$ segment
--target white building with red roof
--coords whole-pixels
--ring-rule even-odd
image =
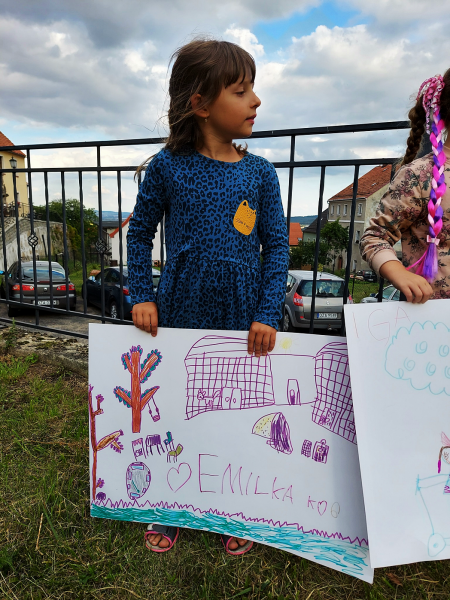
[[[127,265],[127,255],[126,238],[129,226],[129,222],[133,213],[131,213],[122,223],[122,236],[120,236],[120,229],[118,221],[117,225],[114,229],[110,228],[106,229],[109,237],[110,251],[111,252],[110,259],[112,266],[120,265],[120,237],[122,237],[122,254],[123,264]],[[154,265],[160,263],[160,254],[161,248],[160,235],[161,227],[159,224],[153,243],[152,259]]]

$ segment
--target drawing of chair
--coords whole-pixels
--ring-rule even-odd
[[[157,450],[158,450],[158,454],[161,454],[160,448],[163,452],[165,452],[164,447],[161,442],[161,438],[160,435],[156,434],[154,435],[148,435],[146,439],[146,447],[147,457],[150,451],[151,456],[152,454],[153,456],[152,448],[156,446]]]
[[[447,490],[450,477],[448,474],[441,474],[423,478],[417,478],[416,491],[420,496],[424,506],[431,528],[432,532],[428,540],[427,547],[428,553],[430,557],[435,557],[443,551],[446,546],[450,545],[450,521],[448,517],[450,506],[450,495]]]
[[[169,451],[167,454],[167,462],[172,462],[173,458],[173,462],[177,462],[179,456],[182,452],[184,447],[180,444],[178,444],[177,448],[174,450]]]
[[[140,457],[145,457],[143,444],[143,440],[142,438],[138,438],[138,439],[132,441],[132,448],[134,456],[137,462]]]
[[[174,451],[174,447],[173,438],[171,432],[169,431],[170,432],[166,432],[167,437],[168,438],[164,440],[164,443],[168,451]]]

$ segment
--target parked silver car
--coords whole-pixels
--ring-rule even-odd
[[[291,270],[288,275],[285,304],[282,325],[282,331],[291,331],[297,329],[309,329],[311,316],[311,305],[313,285],[313,271]],[[329,329],[340,328],[342,324],[344,280],[334,274],[318,272],[317,276],[314,318],[314,328]],[[353,303],[350,294],[347,302]]]
[[[400,291],[393,286],[394,285],[390,285],[383,289],[382,296],[382,302],[399,301],[400,299]],[[378,298],[376,292],[367,297],[361,299],[361,303],[374,303],[378,302]]]

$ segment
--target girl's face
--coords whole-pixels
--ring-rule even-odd
[[[227,141],[229,140],[249,137],[251,135],[257,108],[260,106],[261,102],[254,92],[250,79],[247,75],[243,81],[234,83],[223,89],[219,96],[208,108],[208,128],[211,133]]]

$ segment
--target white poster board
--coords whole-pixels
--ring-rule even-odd
[[[423,305],[414,305],[404,302],[389,302],[373,304],[346,305],[345,314],[358,442],[372,566],[379,567],[429,560],[450,558],[450,450],[448,437],[450,430],[450,302],[443,300],[432,300]]]
[[[344,338],[278,333],[276,349],[267,357],[256,358],[247,354],[247,332],[159,329],[156,339],[136,328],[91,324],[89,332],[91,515],[96,517],[164,524],[225,533],[268,544],[370,582],[374,579],[370,563],[349,380],[347,349]]]

